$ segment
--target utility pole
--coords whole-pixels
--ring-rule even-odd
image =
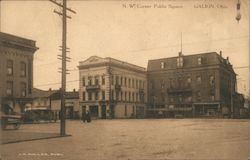
[[[66,76],[67,72],[66,65],[67,58],[68,58],[66,53],[67,53],[67,37],[67,18],[72,18],[69,16],[67,16],[67,11],[69,11],[75,14],[76,14],[76,12],[67,7],[67,1],[65,0],[63,0],[63,4],[56,2],[56,0],[49,0],[53,3],[59,6],[60,7],[62,7],[62,13],[55,10],[53,11],[56,13],[61,16],[62,16],[62,45],[61,47],[62,55],[60,56],[62,61],[61,82],[61,105],[60,124],[60,134],[61,136],[65,136],[66,134],[65,127],[66,129],[66,123],[65,118],[66,120],[65,110],[66,112],[65,105],[65,101],[66,83]]]

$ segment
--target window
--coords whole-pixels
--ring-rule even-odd
[[[134,79],[132,79],[132,88],[134,88]]]
[[[131,85],[131,79],[128,79],[128,86],[130,89]]]
[[[142,86],[142,82],[143,81],[139,80],[139,87],[141,90]]]
[[[138,97],[138,93],[136,93],[136,101],[137,103],[139,98]]]
[[[7,60],[7,75],[13,75],[13,61],[11,60]]]
[[[192,80],[190,77],[188,77],[187,82],[189,84],[191,84]]]
[[[120,100],[123,101],[123,92],[121,90],[121,96]]]
[[[136,89],[138,89],[138,80],[136,80]]]
[[[88,85],[92,85],[92,77],[88,77]]]
[[[125,88],[127,85],[127,78],[125,76],[124,81]]]
[[[102,79],[102,85],[105,85],[105,76],[103,74]]]
[[[114,85],[114,76],[112,74],[111,79],[111,85]]]
[[[116,99],[118,102],[119,98],[119,93],[120,92],[116,91]]]
[[[85,83],[85,77],[82,77],[82,86],[83,86],[87,85]]]
[[[129,92],[129,96],[128,100],[131,101],[131,92]]]
[[[164,69],[165,67],[165,63],[163,62],[161,62],[161,69]]]
[[[197,83],[201,83],[201,76],[197,76]]]
[[[27,63],[21,62],[21,69],[20,67],[21,71],[21,76],[25,77],[26,75],[26,64]]]
[[[102,100],[105,100],[105,91],[102,91]]]
[[[111,100],[114,100],[114,92],[115,91],[111,90]]]
[[[127,92],[125,92],[125,101],[127,101]]]
[[[215,100],[215,96],[213,95],[211,95],[210,98],[211,101],[214,101]]]
[[[190,95],[187,99],[188,102],[192,102],[192,97]]]
[[[95,92],[95,100],[98,100],[98,92]]]
[[[97,75],[95,78],[95,85],[98,85],[99,83],[99,77]]]
[[[215,84],[214,80],[214,76],[210,76],[210,85],[213,86],[214,86],[214,82]]]
[[[198,65],[201,65],[202,63],[202,58],[200,57],[198,57],[197,61]]]
[[[123,83],[123,77],[120,77],[120,82],[121,80],[120,84],[122,87]]]
[[[116,76],[116,82],[115,82],[117,86],[119,83],[119,78],[120,77]]]
[[[84,91],[82,94],[82,100],[85,101],[86,100],[86,96]]]
[[[132,94],[132,99],[133,103],[135,101],[135,97],[133,92]]]
[[[197,100],[200,101],[201,101],[201,92],[199,91],[196,92]]]
[[[164,80],[161,80],[161,84],[160,82],[161,86],[161,89],[164,89],[165,84]]]
[[[177,67],[183,67],[183,57],[178,57],[177,60]]]
[[[22,82],[20,87],[21,89],[21,96],[24,97],[26,96],[26,83],[24,83]]]
[[[90,92],[88,92],[88,100],[92,100],[92,93]]]
[[[7,86],[6,93],[8,96],[12,96],[13,94],[13,82],[11,81],[7,81]]]

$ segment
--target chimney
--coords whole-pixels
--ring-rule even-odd
[[[76,92],[75,88],[74,87],[73,92]]]
[[[179,57],[182,56],[182,52],[179,52]]]
[[[227,55],[226,61],[227,59],[227,64],[229,64],[229,57]]]
[[[49,92],[50,91],[53,89],[49,88]]]
[[[222,51],[220,51],[220,55],[222,58]]]

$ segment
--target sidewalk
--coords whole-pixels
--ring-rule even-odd
[[[20,142],[37,140],[55,138],[64,137],[70,135],[61,136],[59,132],[54,129],[55,130],[51,129],[54,128],[58,126],[58,123],[49,123],[51,124],[46,123],[44,124],[22,124],[20,128],[20,129],[15,130],[13,129],[2,130],[0,136],[0,143],[3,144],[16,143]]]

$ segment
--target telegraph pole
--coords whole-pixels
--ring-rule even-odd
[[[75,14],[76,12],[67,7],[67,1],[65,0],[63,0],[63,4],[59,3],[54,0],[49,0],[53,3],[59,6],[60,7],[62,7],[62,13],[55,10],[53,11],[56,13],[61,16],[62,16],[62,47],[61,45],[62,50],[61,61],[62,59],[61,84],[61,105],[60,124],[60,134],[61,136],[65,136],[66,134],[65,127],[66,129],[66,123],[65,118],[66,120],[65,110],[66,112],[65,105],[65,101],[66,83],[66,77],[67,71],[66,67],[67,57],[68,59],[66,52],[67,54],[67,18],[72,18],[69,16],[67,16],[67,11],[69,11]]]

